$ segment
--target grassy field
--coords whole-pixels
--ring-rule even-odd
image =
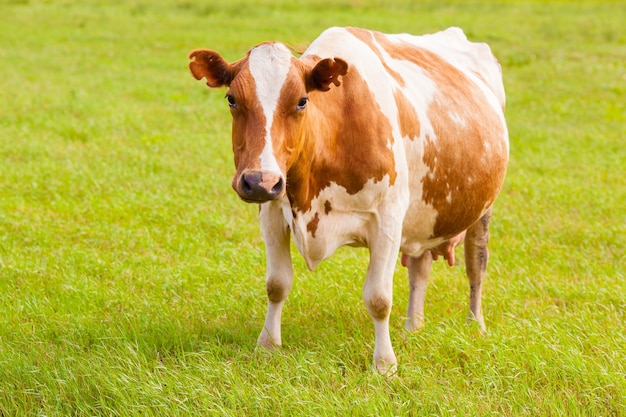
[[[335,1],[236,0],[227,2],[0,0],[0,416],[199,416],[203,415],[370,416],[520,416],[626,416],[626,31],[626,5],[622,2],[500,2],[339,0]],[[505,187],[496,205],[492,222],[491,258],[484,298],[488,337],[465,325],[467,286],[463,268],[436,263],[427,298],[427,328],[412,335],[402,330],[408,292],[404,268],[397,268],[391,329],[399,366],[397,376],[385,379],[372,372],[373,327],[360,296],[368,253],[346,248],[312,272],[295,256],[296,280],[284,312],[282,350],[269,354],[254,348],[265,314],[264,257],[255,206],[241,203],[229,186],[233,168],[230,140],[230,116],[221,91],[210,91],[190,77],[187,68],[187,51],[201,46],[219,50],[228,60],[238,59],[253,45],[268,39],[304,46],[326,28],[335,25],[361,26],[388,32],[428,33],[453,25],[462,27],[472,39],[489,42],[502,64],[508,97],[507,111],[511,140],[511,162]]]

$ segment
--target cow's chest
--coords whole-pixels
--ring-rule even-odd
[[[385,214],[395,210],[401,213],[405,209],[401,205],[401,200],[389,198],[395,192],[394,187],[389,185],[389,179],[387,175],[380,181],[369,180],[358,193],[352,194],[348,193],[345,188],[334,183],[322,190],[316,197],[311,200],[310,208],[303,212],[291,207],[287,200],[283,210],[283,215],[291,229],[293,238],[296,246],[304,258],[308,266],[311,270],[319,263],[328,258],[340,247],[345,245],[358,246],[367,246],[370,237],[380,226],[381,213],[387,218],[391,216]],[[397,217],[400,223],[403,217],[400,213]],[[390,204],[391,200],[396,203]]]

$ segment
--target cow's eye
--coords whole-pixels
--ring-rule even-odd
[[[298,111],[299,110],[304,110],[306,106],[308,99],[308,97],[304,97],[300,99],[296,107]]]
[[[227,96],[226,94],[226,98],[230,107],[232,108],[236,107],[236,103],[235,99],[232,95],[228,94]]]

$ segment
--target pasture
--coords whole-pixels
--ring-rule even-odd
[[[266,416],[415,416],[626,415],[626,31],[626,6],[623,2],[505,1],[334,1],[235,0],[230,2],[0,0],[0,416]],[[398,262],[390,327],[399,365],[397,375],[386,379],[372,372],[373,325],[360,296],[368,252],[346,247],[311,273],[293,249],[296,278],[283,315],[283,348],[270,353],[254,348],[265,315],[264,252],[257,219],[258,207],[242,203],[230,187],[233,165],[230,138],[230,118],[223,90],[211,91],[188,74],[187,53],[203,46],[220,51],[227,60],[239,60],[251,46],[270,39],[303,48],[327,26],[358,26],[388,32],[430,33],[451,26],[461,26],[471,40],[488,42],[503,66],[512,156],[504,188],[495,206],[491,227],[490,260],[482,305],[489,334],[482,338],[475,327],[465,324],[468,289],[463,267],[435,262],[427,295],[425,330],[407,335],[403,328],[408,291],[405,270]]]

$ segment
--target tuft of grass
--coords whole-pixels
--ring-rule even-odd
[[[624,139],[626,67],[625,6],[618,2],[587,2],[335,1],[238,0],[213,4],[168,1],[0,1],[0,55],[2,82],[0,101],[0,416],[373,415],[516,415],[626,415],[626,279],[626,196]],[[229,187],[233,170],[229,116],[221,91],[210,91],[188,75],[186,54],[197,46],[217,49],[229,60],[239,59],[253,44],[276,39],[292,45],[306,45],[328,26],[360,26],[387,32],[429,33],[453,25],[462,27],[472,40],[488,42],[501,61],[507,92],[507,116],[511,139],[511,164],[492,222],[491,259],[483,304],[490,335],[481,338],[474,327],[465,325],[467,290],[463,267],[434,266],[427,301],[427,327],[411,335],[402,330],[407,297],[405,270],[398,265],[391,323],[393,341],[400,363],[397,375],[383,379],[370,369],[373,329],[360,295],[367,262],[367,251],[344,249],[310,273],[294,250],[296,281],[284,311],[284,348],[270,353],[254,348],[265,311],[264,256],[255,207],[240,202]]]

